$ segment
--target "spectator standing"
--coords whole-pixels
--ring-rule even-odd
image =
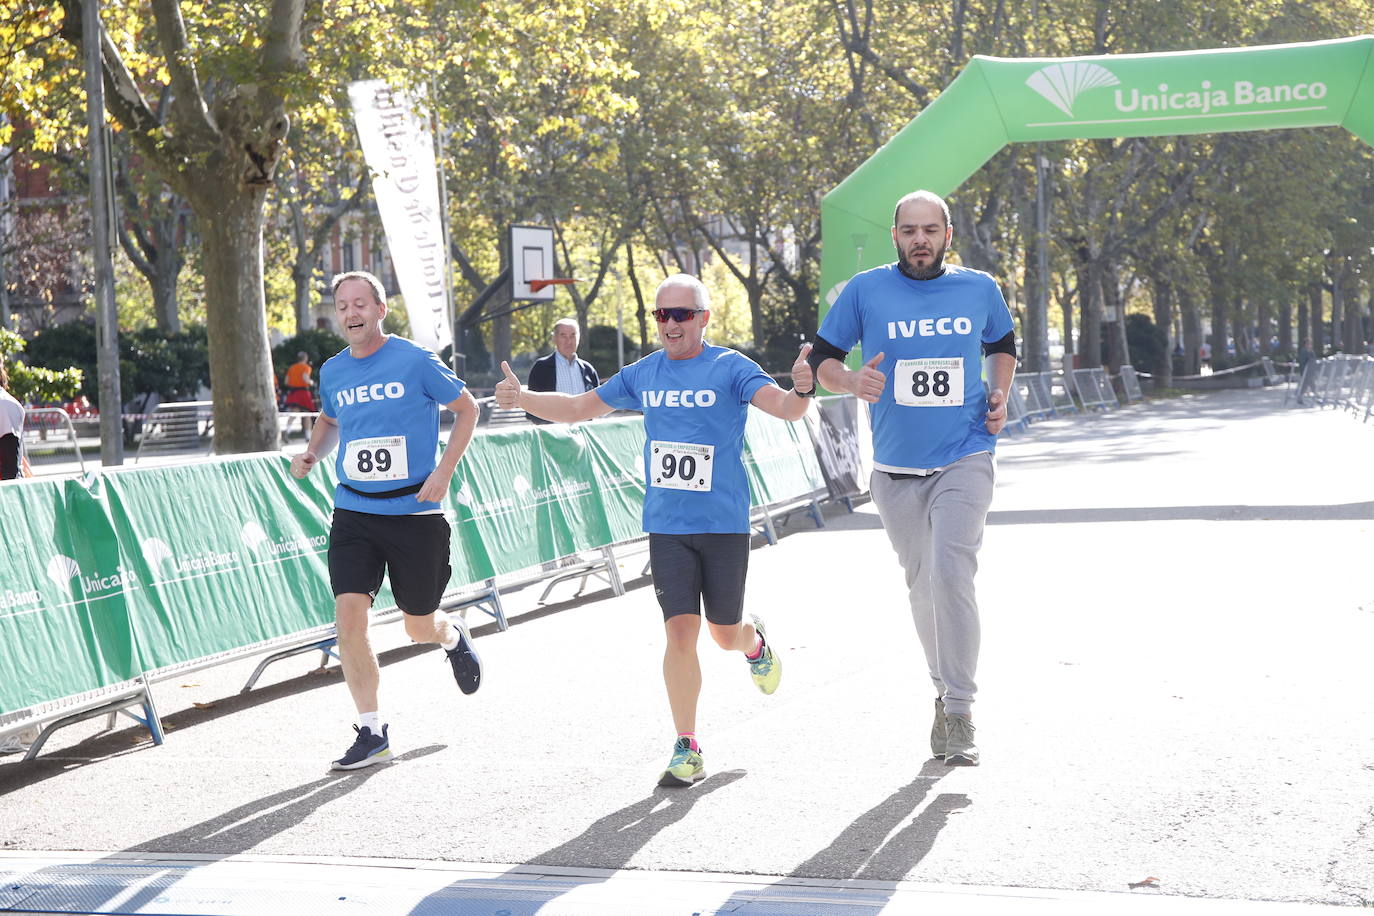
[[[528,374],[527,387],[531,392],[558,392],[575,396],[598,388],[600,381],[596,369],[588,362],[578,357],[577,352],[580,342],[580,328],[575,318],[567,317],[556,322],[551,332],[555,348],[554,352],[535,361]],[[542,424],[550,422],[527,412],[526,417],[533,422]]]
[[[25,461],[23,457],[22,441],[25,413],[23,405],[9,392],[9,376],[5,366],[0,363],[0,480],[10,480],[23,476]]]

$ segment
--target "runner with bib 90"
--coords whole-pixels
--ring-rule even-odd
[[[352,747],[332,765],[334,769],[359,769],[390,756],[388,728],[379,711],[379,666],[368,635],[369,612],[387,571],[397,605],[404,613],[406,635],[416,642],[441,644],[461,692],[471,694],[480,686],[481,666],[464,623],[438,609],[450,577],[450,527],[440,508],[453,474],[477,424],[478,406],[465,385],[432,351],[409,340],[382,332],[382,322],[387,311],[384,288],[374,275],[359,270],[335,276],[333,286],[338,323],[349,347],[324,363],[320,372],[321,413],[306,450],[291,461],[292,475],[303,479],[338,443],[336,505],[330,532],[329,571],[335,603],[340,664],[360,718]],[[436,462],[441,404],[456,416],[442,458]]]
[[[849,281],[820,326],[810,360],[820,384],[829,390],[849,392],[871,404],[874,457],[871,494],[906,576],[912,613],[937,695],[931,735],[931,752],[949,765],[977,765],[980,759],[971,718],[981,628],[974,586],[978,551],[994,489],[996,437],[1006,422],[1006,404],[1016,365],[1015,337],[1010,313],[995,279],[982,272],[943,263],[953,233],[947,203],[933,192],[917,191],[903,197],[896,206],[892,236],[899,260],[858,274]],[[849,370],[842,362],[857,342],[866,361],[858,371]],[[985,355],[989,391],[985,396],[981,369]]]
[[[723,650],[744,652],[754,682],[764,694],[773,694],[781,678],[781,663],[757,616],[743,621],[743,598],[750,549],[749,490],[742,458],[745,423],[749,403],[780,419],[796,420],[804,415],[815,386],[805,343],[792,369],[793,391],[783,391],[755,362],[737,351],[708,344],[702,337],[710,318],[707,289],[696,277],[678,273],[665,279],[656,292],[654,315],[662,348],[625,368],[597,388],[579,395],[524,390],[506,363],[501,364],[506,378],[496,386],[496,403],[503,408],[518,408],[554,422],[577,422],[604,415],[615,408],[643,410],[646,439],[644,459],[647,476],[643,523],[649,542],[654,587],[665,619],[667,643],[662,670],[677,737],[669,764],[658,780],[661,786],[690,785],[706,775],[700,747],[696,738],[696,710],[702,682],[697,647],[703,602],[710,635]]]

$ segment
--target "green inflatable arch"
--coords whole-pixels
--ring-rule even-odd
[[[1009,142],[1174,135],[1340,125],[1374,146],[1374,37],[1362,36],[1322,42],[1200,51],[1068,58],[1006,59],[977,56],[934,102],[822,200],[821,316],[829,309],[852,274],[895,259],[890,233],[893,206],[898,198],[917,187],[948,195]]]

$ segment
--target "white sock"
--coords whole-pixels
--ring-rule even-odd
[[[450,625],[450,641],[440,643],[442,647],[445,651],[451,651],[457,647],[460,641],[461,631],[458,623],[449,617]]]
[[[380,735],[382,732],[382,725],[379,711],[364,713],[360,713],[360,726],[368,728],[373,735]]]

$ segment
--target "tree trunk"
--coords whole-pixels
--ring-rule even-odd
[[[1174,322],[1173,287],[1167,279],[1155,273],[1151,280],[1153,307],[1153,315],[1156,326],[1165,334],[1166,347],[1159,366],[1154,368],[1156,389],[1164,389],[1172,386],[1173,374],[1173,340],[1170,331]]]
[[[1101,349],[1101,297],[1100,269],[1094,260],[1085,260],[1079,268],[1080,334],[1078,353],[1080,368],[1095,368],[1102,366]]]
[[[1347,269],[1342,272],[1342,279],[1339,285],[1341,289],[1345,315],[1344,326],[1345,352],[1364,355],[1365,351],[1358,292],[1357,280],[1352,270]]]
[[[1131,362],[1126,332],[1125,313],[1125,305],[1121,295],[1118,272],[1115,263],[1105,263],[1101,273],[1101,283],[1105,306],[1115,317],[1109,328],[1107,364],[1110,372],[1114,374],[1119,372],[1121,366]]]
[[[1176,291],[1182,323],[1183,333],[1184,365],[1186,375],[1197,375],[1200,371],[1200,349],[1203,339],[1200,311],[1191,291],[1185,283],[1178,286]]]
[[[1076,351],[1075,347],[1074,326],[1074,309],[1072,297],[1067,289],[1067,281],[1061,286],[1060,301],[1063,330],[1063,339],[1062,339],[1065,368],[1071,366],[1072,358]]]
[[[643,355],[649,353],[649,341],[646,304],[635,266],[633,252],[633,242],[626,240],[627,271],[636,300],[636,316],[639,332],[640,343],[639,354]]]
[[[1209,296],[1211,304],[1211,330],[1210,339],[1214,367],[1226,355],[1226,341],[1229,336],[1228,323],[1229,311],[1224,279],[1219,265],[1214,265],[1211,258],[1204,258],[1209,282]]]
[[[1345,351],[1344,328],[1345,309],[1343,276],[1345,271],[1341,269],[1332,277],[1331,290],[1332,304],[1331,311],[1330,336],[1333,349],[1337,351]]]
[[[1320,283],[1313,283],[1308,286],[1310,328],[1309,335],[1313,345],[1314,351],[1319,357],[1324,355],[1326,341],[1324,333],[1322,287]]]
[[[275,451],[278,447],[277,409],[274,393],[264,302],[262,245],[264,189],[242,189],[235,187],[218,194],[207,194],[197,209],[202,229],[202,256],[207,301],[215,306],[207,310],[211,384],[213,392],[216,454]]]
[[[177,287],[182,260],[178,251],[162,248],[167,257],[159,258],[155,265],[155,273],[150,279],[156,323],[159,330],[169,334],[178,334],[181,330],[178,307]]]
[[[292,270],[294,310],[297,334],[312,329],[313,324],[311,320],[313,264],[298,256]]]
[[[1038,372],[1050,369],[1048,353],[1048,321],[1047,310],[1049,277],[1041,277],[1038,254],[1042,240],[1037,230],[1037,199],[1031,195],[1021,195],[1019,209],[1025,244],[1023,282],[1026,304],[1022,329],[1023,351],[1022,357],[1027,371]]]

